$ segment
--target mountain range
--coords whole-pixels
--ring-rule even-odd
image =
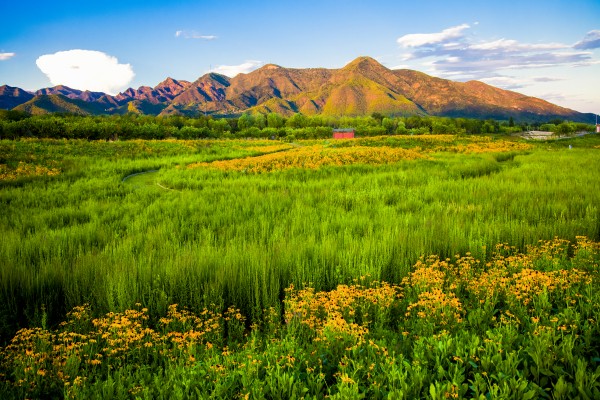
[[[594,116],[558,106],[541,99],[494,87],[478,81],[459,82],[433,77],[417,71],[402,69],[392,71],[370,57],[359,57],[340,69],[310,68],[306,69],[286,68],[271,63],[247,74],[240,74],[232,78],[215,73],[208,73],[191,82],[169,78],[154,87],[142,86],[137,89],[129,89],[115,96],[97,92],[75,90],[62,85],[31,92],[5,85],[0,87],[0,108],[20,110],[35,114],[62,112],[86,115],[135,113],[157,115],[182,115],[195,116],[201,114],[233,116],[246,112],[274,112],[284,115],[295,114],[339,116],[346,115],[370,115],[375,112],[394,116],[426,115],[475,118],[508,119],[539,121],[558,119],[592,123]]]

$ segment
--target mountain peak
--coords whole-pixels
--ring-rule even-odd
[[[169,77],[163,81],[156,86],[155,89],[166,87],[172,87],[170,88],[177,87],[186,87],[190,85],[190,82],[181,80],[177,80],[173,78]]]
[[[272,70],[281,69],[282,67],[278,65],[270,63],[271,64],[266,64],[260,68],[258,69],[261,70]]]
[[[297,112],[308,115],[367,115],[377,112],[387,115],[409,115],[418,114],[475,118],[514,119],[543,121],[552,118],[570,119],[576,121],[592,121],[592,115],[579,113],[556,106],[544,101],[476,82],[455,82],[410,70],[391,70],[372,57],[360,56],[341,68],[287,68],[274,64],[263,65],[259,70],[232,78],[213,72],[205,74],[192,83],[168,78],[154,88],[143,86],[137,89],[130,89],[116,96],[102,95],[98,93],[76,91],[62,86],[41,90],[35,94],[61,94],[69,98],[42,96],[26,106],[33,110],[43,109],[49,112],[100,113],[124,112],[134,100],[141,111],[151,113],[196,115],[203,113],[234,115],[244,112],[278,112],[290,115]],[[0,108],[12,108],[33,98],[33,94],[5,86],[0,88]]]
[[[33,94],[23,90],[19,88],[6,85],[2,85],[0,88],[0,109],[11,109],[33,98],[34,96]]]
[[[347,70],[364,69],[370,69],[374,68],[379,69],[383,68],[388,69],[372,57],[364,56],[360,56],[355,59],[342,68]]]
[[[179,81],[173,78],[169,77],[167,77],[167,78],[158,84],[157,87],[162,86],[180,85]]]

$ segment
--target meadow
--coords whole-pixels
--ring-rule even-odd
[[[382,398],[599,398],[600,386],[598,263],[600,259],[600,140],[597,135],[535,144],[506,136],[400,135],[347,140],[302,140],[291,143],[263,140],[218,140],[102,141],[30,139],[0,142],[0,361],[0,390],[9,398]]]

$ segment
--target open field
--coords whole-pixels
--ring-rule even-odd
[[[492,397],[537,398],[597,397],[600,389],[598,263],[600,259],[600,140],[597,135],[536,144],[506,137],[425,135],[377,137],[343,141],[315,140],[294,143],[232,140],[91,142],[75,140],[0,141],[0,331],[1,344],[0,390],[15,398],[56,396],[133,398],[212,396],[216,398],[321,398],[327,395],[340,398]]]

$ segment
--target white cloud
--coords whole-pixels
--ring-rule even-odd
[[[493,86],[499,87],[510,90],[515,89],[521,88],[527,85],[525,80],[507,76],[493,76],[495,77],[484,78],[480,79],[480,81]]]
[[[397,41],[404,53],[399,55],[400,59],[413,65],[418,62],[422,68],[429,67],[434,75],[462,80],[477,79],[506,88],[516,88],[528,85],[525,81],[515,81],[515,79],[505,75],[507,71],[529,70],[562,66],[573,67],[594,65],[597,61],[590,49],[600,48],[600,30],[588,32],[584,39],[573,45],[552,42],[532,43],[523,43],[513,39],[477,40],[475,35],[466,35],[464,31],[470,27],[467,23],[445,29],[438,33],[422,34],[410,34],[400,37]]]
[[[218,38],[217,36],[213,35],[202,35],[195,31],[189,31],[179,30],[175,32],[175,37],[179,38],[188,39],[214,40]]]
[[[500,39],[492,42],[484,42],[479,44],[471,45],[468,48],[472,50],[481,50],[488,51],[499,50],[509,52],[536,51],[565,49],[570,47],[567,45],[556,43],[528,44],[522,44],[514,40]]]
[[[410,65],[406,64],[398,64],[400,65],[393,66],[389,69],[393,70],[408,69],[410,68]]]
[[[537,83],[542,83],[564,81],[564,78],[557,77],[537,76],[516,78],[518,77],[499,75],[495,76],[492,76],[478,79],[487,84],[509,90],[521,89],[525,87],[529,87]]]
[[[574,100],[572,95],[568,95],[564,93],[554,92],[547,92],[539,95],[539,97],[551,102],[560,103],[558,102],[572,101]]]
[[[600,65],[600,60],[587,60],[571,65],[574,67],[587,67],[596,65]]]
[[[467,24],[463,24],[461,25],[445,29],[442,31],[437,33],[417,34],[407,34],[397,39],[397,43],[404,47],[418,47],[442,43],[451,40],[463,37],[463,31],[471,27]]]
[[[530,79],[536,82],[555,82],[567,80],[565,78],[557,77],[550,77],[542,76],[540,77],[533,77]]]
[[[573,47],[577,49],[581,49],[586,50],[600,48],[600,30],[593,30],[588,32],[584,38],[580,41],[576,43]]]
[[[116,58],[99,51],[75,49],[40,56],[36,61],[38,68],[47,75],[52,85],[64,85],[76,89],[102,92],[114,95],[126,88],[135,75],[130,64],[120,64]]]
[[[3,61],[8,60],[16,55],[17,54],[12,52],[9,52],[5,53],[0,53],[0,61]]]
[[[233,77],[241,73],[249,73],[263,65],[263,62],[254,60],[249,60],[239,65],[235,65],[231,66],[225,65],[218,66],[209,72],[213,72],[228,76],[229,77]]]

